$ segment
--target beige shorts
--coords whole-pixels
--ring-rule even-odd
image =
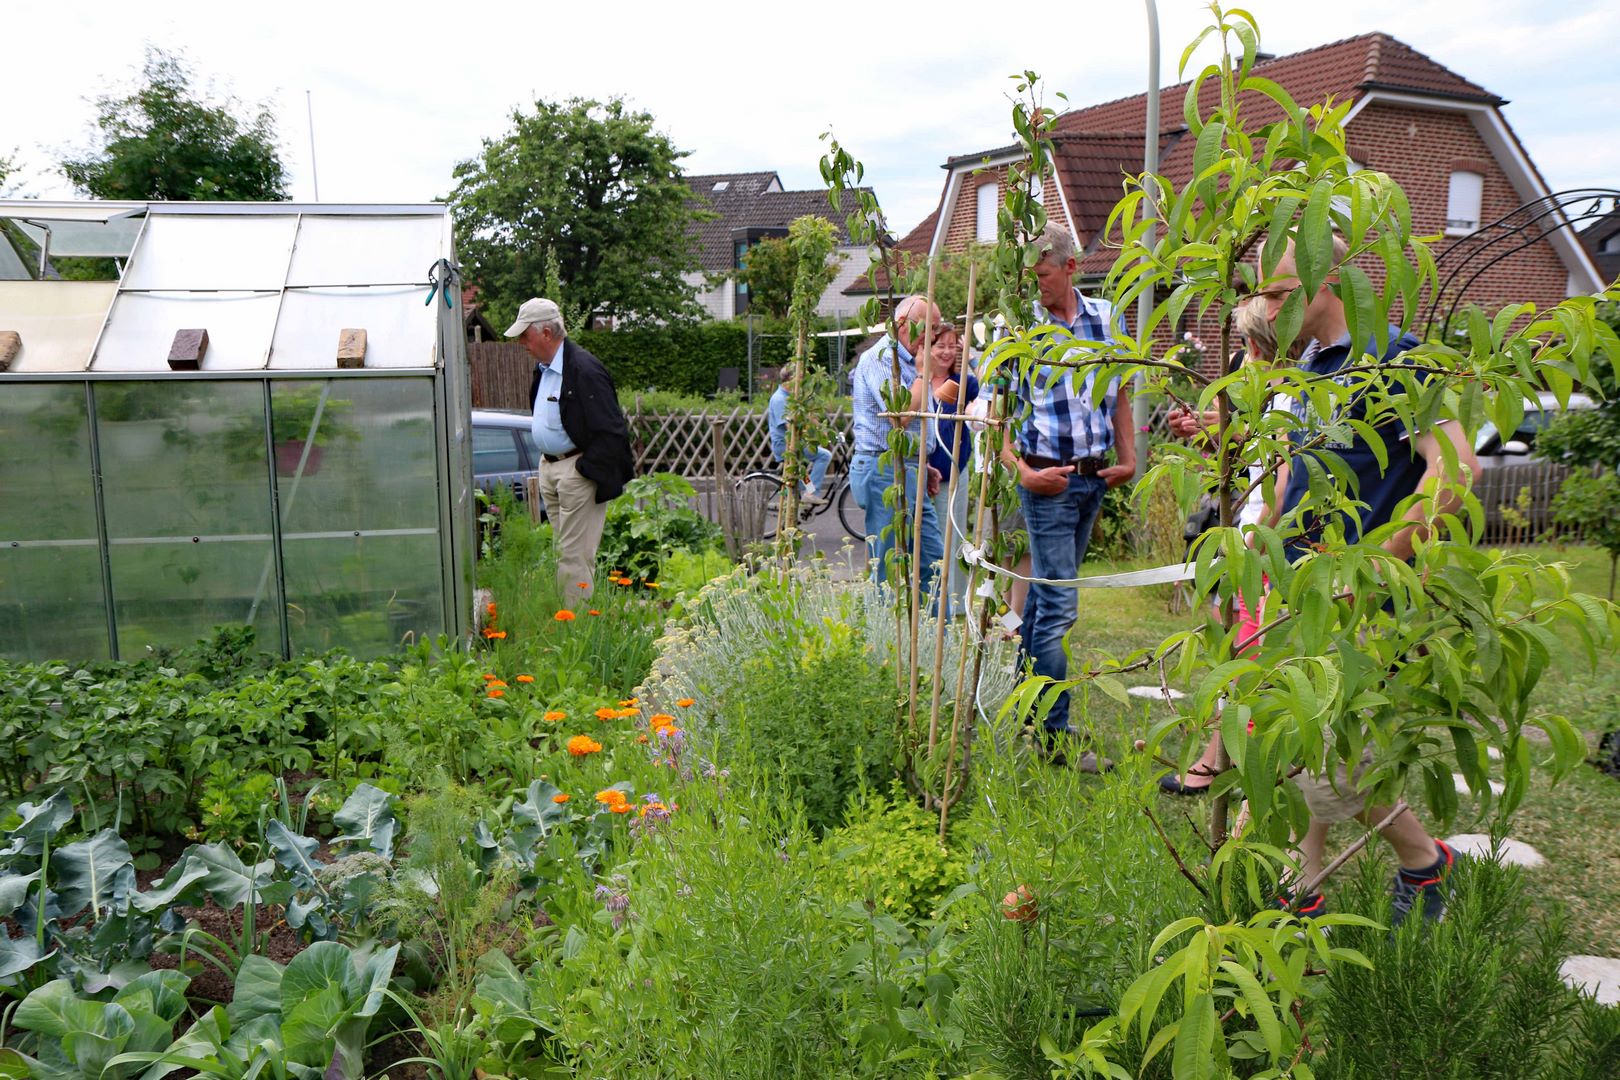
[[[1366,793],[1357,789],[1357,784],[1372,761],[1372,752],[1369,746],[1364,752],[1352,776],[1344,764],[1340,764],[1333,774],[1301,772],[1291,779],[1301,792],[1314,820],[1326,824],[1333,824],[1352,819],[1366,808]]]

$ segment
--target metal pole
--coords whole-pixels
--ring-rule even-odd
[[[1144,0],[1148,24],[1148,84],[1146,102],[1143,169],[1145,174],[1155,174],[1158,169],[1160,110],[1159,106],[1160,54],[1158,19],[1155,0]],[[1137,476],[1143,475],[1147,467],[1150,440],[1148,431],[1149,409],[1145,396],[1146,386],[1145,371],[1136,373],[1132,405],[1133,424],[1135,429]],[[1138,301],[1137,324],[1138,332],[1147,322],[1153,309],[1153,292],[1151,288],[1143,291]],[[1151,197],[1146,202],[1152,217],[1148,220],[1145,241],[1150,246],[1156,240],[1158,210]]]
[[[311,169],[314,192],[314,201],[319,202],[318,173],[316,165],[315,140],[313,126],[312,96],[310,90],[306,89],[306,100],[311,156]]]

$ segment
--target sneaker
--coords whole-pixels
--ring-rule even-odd
[[[1392,907],[1392,926],[1399,927],[1421,899],[1423,915],[1426,921],[1437,922],[1444,916],[1447,900],[1447,889],[1445,883],[1456,862],[1456,852],[1443,842],[1436,840],[1435,844],[1441,855],[1433,867],[1418,871],[1402,869],[1395,874]]]
[[[1300,917],[1314,917],[1324,914],[1326,910],[1325,898],[1322,893],[1318,892],[1305,897],[1295,914]],[[1294,897],[1289,891],[1285,890],[1273,900],[1272,906],[1280,910],[1291,910],[1294,902]]]
[[[807,506],[825,506],[829,501],[828,497],[822,494],[812,487],[807,487],[801,497],[801,503]]]

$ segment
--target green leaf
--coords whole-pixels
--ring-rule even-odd
[[[321,865],[312,860],[311,855],[320,847],[317,838],[300,836],[294,833],[278,818],[270,822],[266,829],[265,836],[275,854],[276,861],[291,873],[301,889],[317,884],[317,875]]]
[[[1215,1065],[1211,1050],[1218,1026],[1213,997],[1207,993],[1200,993],[1189,1006],[1181,1021],[1172,1056],[1172,1075],[1175,1080],[1205,1080],[1214,1075]]]
[[[274,864],[270,859],[250,866],[243,863],[234,850],[222,842],[212,844],[194,845],[182,856],[196,859],[207,868],[208,874],[203,880],[203,889],[222,906],[227,908],[244,906],[250,898],[261,899],[261,891],[269,882],[269,874]]]
[[[28,901],[30,893],[36,889],[40,874],[39,869],[27,875],[10,874],[0,879],[0,917],[9,916]]]
[[[89,906],[95,918],[100,919],[104,909],[122,914],[134,889],[135,877],[129,848],[114,830],[105,829],[89,839],[64,846],[52,855],[51,865],[56,874],[59,899],[63,912],[73,914]]]
[[[281,965],[258,954],[250,954],[243,959],[236,976],[232,1001],[229,1010],[230,1019],[239,1024],[261,1016],[279,1017],[281,1009],[281,986],[285,969]]]
[[[386,792],[368,783],[361,783],[333,816],[333,823],[344,831],[333,839],[333,845],[364,845],[361,849],[374,852],[385,858],[391,858],[397,823],[392,807],[393,797]]]
[[[1282,1033],[1273,1001],[1266,994],[1253,973],[1234,961],[1222,960],[1219,966],[1239,987],[1269,1053],[1275,1062],[1283,1055]]]
[[[1295,265],[1306,297],[1315,297],[1333,268],[1332,223],[1330,213],[1334,194],[1332,181],[1325,178],[1313,185],[1295,240]]]
[[[330,987],[336,987],[345,998],[354,998],[360,989],[360,980],[353,964],[349,948],[337,942],[317,941],[293,958],[286,967],[281,980],[281,1013],[285,1018],[305,999]]]
[[[42,852],[44,842],[55,837],[74,817],[73,801],[64,790],[59,790],[41,803],[22,803],[16,809],[22,821],[10,834],[11,843],[2,854],[39,856]]]

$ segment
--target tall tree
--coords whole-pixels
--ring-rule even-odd
[[[589,316],[611,316],[634,321],[677,320],[697,316],[696,283],[683,277],[699,270],[695,232],[690,228],[703,214],[689,206],[690,190],[681,177],[680,160],[687,155],[655,129],[652,115],[631,110],[622,99],[597,100],[574,98],[560,104],[537,100],[533,112],[513,111],[511,131],[495,139],[484,139],[479,155],[454,167],[455,186],[450,196],[458,230],[460,253],[496,316],[509,316],[525,298],[541,294],[546,282],[547,252],[553,252],[564,297],[552,297]]]
[[[98,148],[58,163],[68,179],[88,196],[105,199],[204,200],[269,201],[287,199],[286,173],[280,159],[273,115],[266,104],[239,117],[240,103],[230,98],[215,104],[193,90],[194,75],[180,56],[149,46],[143,68],[141,85],[125,96],[106,95],[96,100]]]

